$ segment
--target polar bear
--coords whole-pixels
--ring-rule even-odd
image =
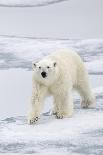
[[[82,60],[78,54],[74,51],[66,50],[60,50],[62,51],[53,52],[51,55],[47,56],[38,62],[37,63],[33,63],[33,79],[32,98],[32,102],[31,111],[28,116],[28,123],[31,124],[37,121],[40,117],[41,112],[43,108],[44,99],[49,95],[52,95],[54,99],[54,105],[53,114],[55,114],[57,118],[62,118],[71,117],[73,113],[73,101],[72,90],[75,89],[78,91],[82,99],[81,104],[82,108],[91,108],[95,106],[95,98],[91,89],[90,81],[89,80],[88,73]]]

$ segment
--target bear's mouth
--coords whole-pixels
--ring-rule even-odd
[[[44,79],[45,78],[47,77],[47,73],[46,72],[42,72],[41,75]]]

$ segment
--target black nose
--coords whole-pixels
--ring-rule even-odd
[[[47,77],[47,73],[46,72],[42,72],[41,74],[43,78]]]

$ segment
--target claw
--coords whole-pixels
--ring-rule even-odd
[[[30,120],[29,119],[29,123],[30,125],[36,122],[37,120],[38,122],[39,117],[35,117],[37,118],[34,118]]]
[[[38,121],[38,117],[36,117],[35,120]]]

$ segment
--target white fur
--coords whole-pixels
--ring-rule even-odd
[[[43,108],[43,104],[45,97],[49,94],[53,95],[54,99],[54,106],[53,113],[56,113],[56,116],[59,118],[71,117],[73,113],[73,101],[72,92],[73,88],[77,90],[81,96],[82,100],[81,105],[85,108],[93,107],[95,103],[95,99],[91,89],[88,74],[83,62],[80,57],[76,52],[65,50],[61,51],[59,51],[54,53],[49,56],[48,56],[36,64],[36,66],[33,65],[33,82],[32,101],[32,109],[28,117],[28,122],[31,123],[35,122],[40,116],[41,112]],[[41,72],[44,71],[47,73],[47,77],[42,79]],[[47,66],[51,67],[48,70]],[[55,67],[54,65],[55,62]],[[38,68],[41,67],[40,69]]]

